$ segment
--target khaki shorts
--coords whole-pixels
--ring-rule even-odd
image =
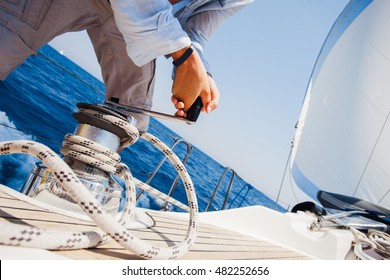
[[[115,23],[112,10],[108,0],[0,0],[0,79],[4,80],[14,69],[25,61],[30,55],[35,54],[37,50],[57,36],[67,32],[86,30],[92,42],[98,60],[102,70],[102,74],[106,88],[106,99],[113,97],[119,98],[120,103],[147,109],[151,109],[155,77],[155,60],[141,67],[136,66],[127,55],[125,42]],[[136,116],[138,123],[137,127],[141,130],[146,130],[148,123],[148,116]]]

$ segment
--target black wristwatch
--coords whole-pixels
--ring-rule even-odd
[[[189,48],[185,51],[183,55],[176,60],[172,62],[175,67],[177,67],[184,63],[190,56],[192,54],[195,49],[195,48],[192,43]]]

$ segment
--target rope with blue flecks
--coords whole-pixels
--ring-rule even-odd
[[[136,198],[134,180],[128,167],[122,163],[117,163],[115,173],[126,181],[126,207],[118,221],[101,205],[96,200],[66,163],[55,153],[45,145],[31,141],[23,141],[0,142],[0,155],[16,153],[30,154],[36,157],[44,163],[52,173],[56,179],[72,198],[97,225],[101,231],[77,232],[62,232],[21,225],[0,224],[0,244],[60,250],[95,247],[107,241],[109,236],[115,240],[125,248],[145,259],[177,259],[186,254],[195,241],[197,233],[198,221],[198,209],[197,200],[193,184],[183,164],[174,152],[157,138],[147,132],[139,134],[137,129],[127,122],[105,115],[101,115],[102,118],[109,119],[127,131],[132,140],[122,144],[125,146],[130,145],[137,141],[139,136],[151,143],[166,155],[178,172],[183,182],[189,204],[189,224],[187,233],[183,241],[176,245],[168,247],[160,247],[154,246],[131,234],[126,225],[134,215]],[[96,112],[92,114],[102,114]]]

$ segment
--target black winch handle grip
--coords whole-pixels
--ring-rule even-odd
[[[186,112],[187,115],[186,118],[191,121],[196,122],[201,112],[201,110],[203,106],[202,102],[200,97],[198,97],[188,110]]]

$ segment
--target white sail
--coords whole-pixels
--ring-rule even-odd
[[[310,80],[295,137],[295,146],[293,151],[292,170],[294,181],[306,193],[315,199],[318,189],[360,198],[390,209],[390,125],[389,121],[390,107],[390,0],[353,0],[348,4],[335,23],[326,40],[317,61]]]

